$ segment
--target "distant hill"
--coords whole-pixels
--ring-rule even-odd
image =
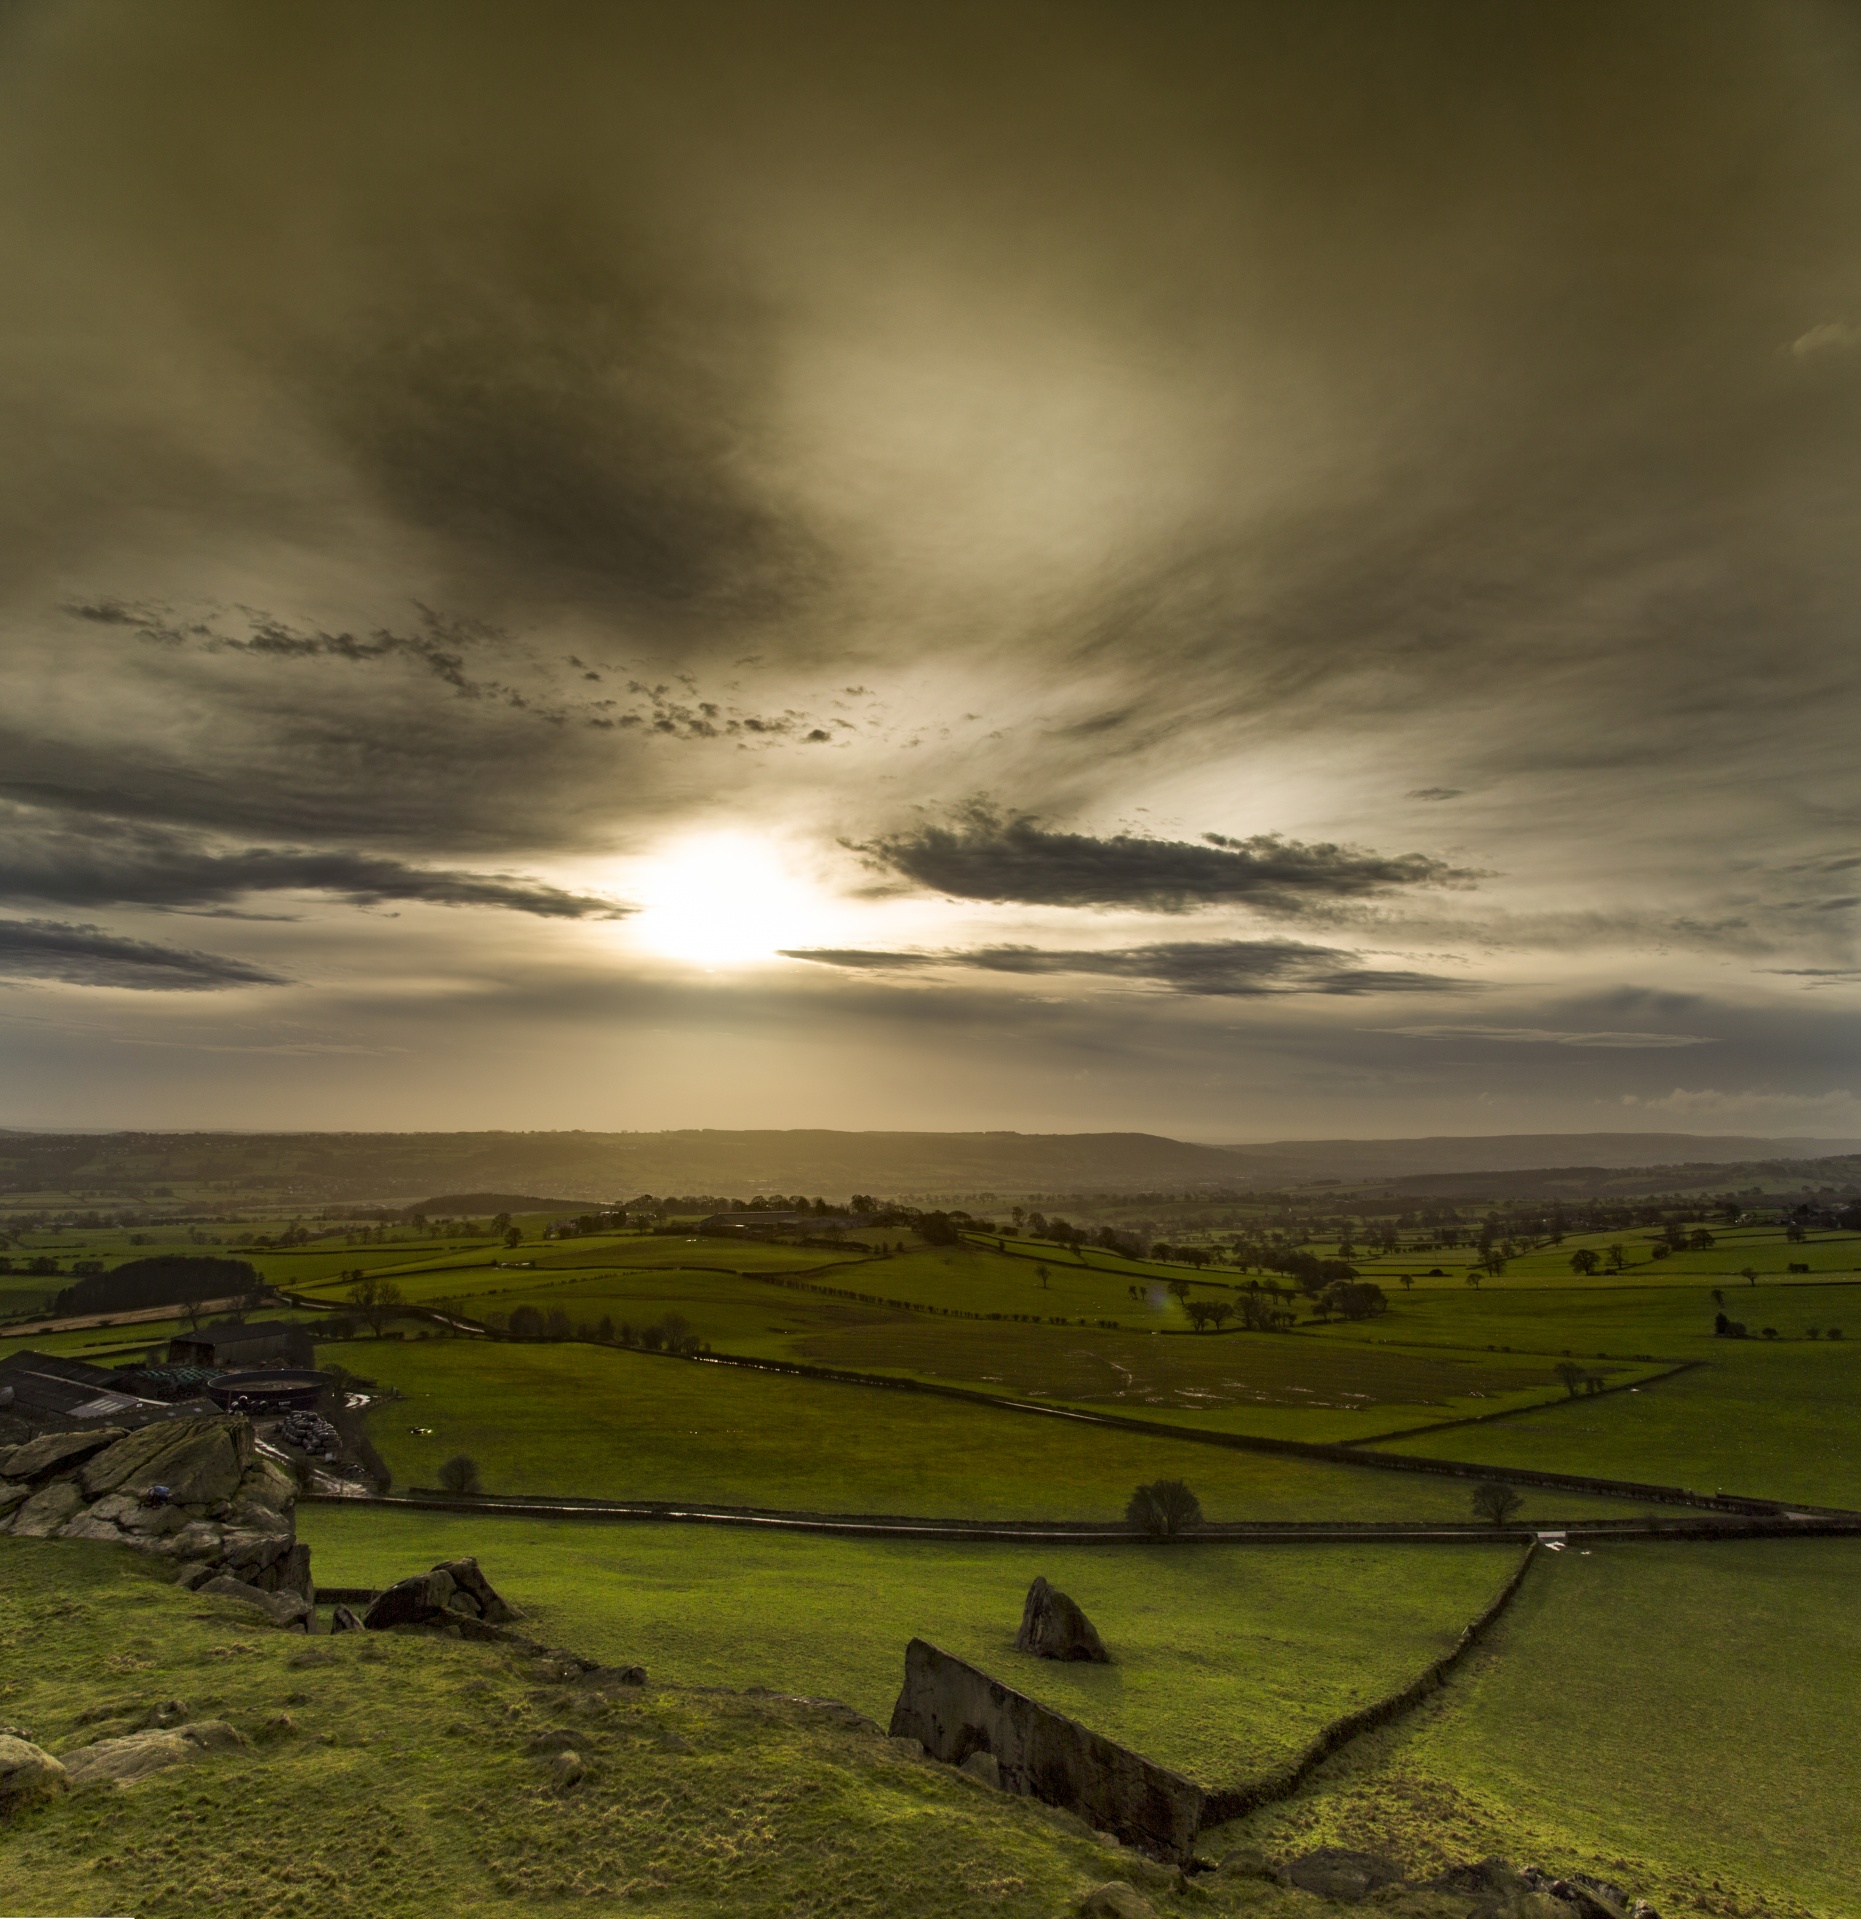
[[[1690,1165],[1740,1165],[1817,1159],[1861,1149],[1861,1141],[1670,1134],[1547,1134],[1383,1140],[1307,1140],[1217,1147],[1140,1132],[1061,1133],[691,1129],[632,1133],[160,1133],[0,1134],[0,1193],[16,1207],[76,1192],[185,1204],[212,1211],[370,1203],[444,1215],[582,1209],[643,1195],[872,1195],[960,1203],[1088,1193],[1254,1191],[1323,1180],[1348,1184],[1424,1177]]]
[[[1555,1133],[1482,1136],[1432,1136],[1408,1139],[1297,1140],[1232,1146],[1228,1150],[1258,1179],[1272,1184],[1331,1178],[1347,1181],[1441,1174],[1691,1165],[1731,1162],[1815,1159],[1861,1151],[1861,1140],[1650,1133]]]
[[[444,1195],[415,1202],[402,1209],[408,1217],[417,1215],[435,1218],[458,1218],[511,1213],[579,1214],[587,1210],[589,1201],[554,1199],[503,1192],[476,1192]]]

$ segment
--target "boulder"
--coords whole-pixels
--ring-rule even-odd
[[[63,1754],[63,1761],[70,1786],[76,1788],[124,1785],[160,1770],[186,1763],[197,1756],[198,1749],[175,1730],[153,1730],[104,1740]]]
[[[192,1518],[185,1521],[178,1531],[162,1542],[160,1550],[177,1558],[192,1560],[215,1560],[224,1551],[225,1539],[221,1528],[206,1519]]]
[[[219,1570],[262,1591],[288,1591],[308,1600],[312,1595],[310,1579],[310,1548],[294,1541],[288,1531],[254,1534],[235,1534],[229,1530]]]
[[[197,1595],[229,1598],[248,1606],[261,1613],[273,1624],[280,1627],[304,1626],[312,1610],[308,1603],[293,1593],[265,1592],[225,1574],[216,1574],[194,1587]]]
[[[140,1493],[158,1484],[167,1486],[175,1505],[209,1507],[231,1500],[238,1490],[254,1452],[250,1421],[241,1415],[200,1415],[157,1422],[127,1435],[89,1460],[82,1469],[86,1496],[94,1498],[111,1491]]]
[[[1054,1660],[1110,1663],[1109,1655],[1096,1631],[1077,1604],[1042,1577],[1035,1578],[1028,1592],[1015,1645],[1021,1651]]]
[[[563,1749],[555,1754],[550,1763],[549,1769],[552,1782],[558,1789],[564,1789],[580,1780],[585,1775],[586,1767],[581,1755],[573,1749]]]
[[[67,1769],[61,1761],[28,1740],[11,1732],[0,1732],[0,1808],[8,1808],[55,1795],[65,1789],[68,1783]]]
[[[260,1454],[254,1454],[242,1475],[233,1496],[229,1516],[231,1523],[238,1526],[270,1531],[282,1530],[289,1523],[284,1517],[293,1509],[298,1493],[297,1481],[282,1466]]]
[[[406,1624],[423,1625],[448,1612],[448,1603],[457,1589],[451,1575],[442,1567],[425,1574],[406,1578],[384,1591],[370,1606],[363,1619],[365,1628],[376,1631]]]
[[[1283,1864],[1278,1875],[1283,1883],[1341,1903],[1355,1903],[1383,1887],[1401,1883],[1406,1875],[1400,1865],[1383,1855],[1326,1846]]]
[[[28,1482],[0,1479],[0,1521],[31,1496],[32,1488]]]
[[[1000,1763],[992,1752],[976,1751],[963,1760],[959,1770],[992,1788],[1000,1790],[1002,1783]]]
[[[225,1721],[202,1721],[167,1730],[151,1730],[97,1742],[62,1755],[69,1784],[74,1787],[121,1786],[174,1765],[187,1763],[204,1752],[233,1750],[247,1745],[244,1735]]]
[[[91,1510],[83,1510],[58,1530],[60,1537],[124,1543],[126,1535],[110,1517]]]
[[[483,1574],[475,1557],[467,1557],[443,1563],[440,1568],[451,1576],[459,1593],[474,1601],[482,1618],[492,1624],[505,1624],[518,1620],[522,1615],[498,1594]]]
[[[126,1430],[117,1426],[94,1429],[44,1434],[0,1456],[0,1473],[10,1479],[34,1480],[60,1469],[75,1467],[124,1437]]]
[[[48,1537],[60,1531],[76,1514],[84,1502],[79,1484],[70,1480],[54,1480],[38,1488],[17,1510],[11,1522],[10,1530],[15,1537]]]
[[[363,1630],[363,1622],[348,1605],[339,1603],[333,1609],[329,1631],[333,1634]]]
[[[1081,1919],[1155,1919],[1155,1908],[1132,1885],[1122,1881],[1113,1881],[1099,1885],[1087,1893],[1077,1909]]]

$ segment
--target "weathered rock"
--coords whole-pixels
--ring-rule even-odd
[[[109,1517],[90,1510],[83,1510],[59,1529],[59,1537],[124,1543],[126,1535]]]
[[[564,1789],[580,1780],[585,1775],[586,1766],[580,1754],[572,1749],[565,1749],[556,1753],[550,1764],[550,1773],[553,1784],[559,1789]]]
[[[0,1732],[0,1807],[10,1808],[64,1791],[69,1781],[66,1767],[61,1761],[31,1742],[16,1734]]]
[[[1032,1700],[922,1640],[914,1639],[907,1648],[904,1684],[892,1716],[890,1734],[918,1739],[932,1758],[958,1766],[974,1752],[991,1752],[999,1763],[1002,1789],[1064,1807],[1138,1849],[1175,1861],[1187,1860],[1201,1821],[1205,1795],[1199,1787]]]
[[[186,1590],[194,1590],[215,1574],[215,1568],[210,1561],[196,1561],[185,1565],[175,1580],[175,1584]]]
[[[29,1482],[0,1479],[0,1519],[2,1519],[31,1496],[32,1488]]]
[[[457,1610],[465,1610],[458,1602],[465,1601],[489,1624],[505,1624],[517,1620],[522,1616],[498,1594],[483,1574],[475,1557],[467,1557],[443,1563],[433,1570],[446,1573],[453,1581],[455,1592],[450,1604]]]
[[[197,1756],[199,1749],[174,1730],[155,1730],[108,1739],[63,1754],[63,1760],[70,1786],[77,1788],[125,1784],[171,1766],[187,1763]]]
[[[217,1560],[224,1548],[224,1535],[221,1528],[209,1521],[197,1518],[188,1518],[176,1533],[162,1542],[161,1550],[177,1558],[191,1560]]]
[[[311,1611],[309,1604],[294,1594],[281,1592],[264,1592],[228,1575],[216,1574],[195,1587],[196,1595],[228,1598],[249,1606],[261,1613],[274,1625],[282,1627],[303,1626]]]
[[[369,1630],[376,1631],[407,1624],[423,1625],[447,1611],[449,1601],[457,1589],[451,1575],[442,1568],[404,1579],[386,1590],[373,1602],[364,1616],[363,1623]]]
[[[925,1748],[917,1738],[901,1734],[891,1734],[890,1743],[908,1757],[915,1759],[924,1759],[928,1757]]]
[[[1359,1901],[1383,1886],[1400,1883],[1406,1875],[1396,1862],[1382,1855],[1332,1847],[1321,1847],[1281,1866],[1278,1876],[1284,1884],[1344,1903]]]
[[[1030,1586],[1015,1643],[1018,1650],[1053,1660],[1110,1663],[1110,1657],[1094,1627],[1073,1599],[1051,1586],[1044,1577],[1037,1577]]]
[[[226,1721],[199,1721],[168,1730],[143,1731],[91,1744],[61,1755],[71,1787],[120,1786],[174,1765],[187,1763],[204,1752],[233,1750],[248,1744],[243,1734]]]
[[[18,1508],[11,1523],[11,1533],[17,1537],[48,1537],[60,1531],[75,1515],[84,1502],[79,1484],[70,1480],[54,1480],[42,1486]]]
[[[0,1471],[6,1478],[30,1480],[41,1478],[54,1471],[75,1467],[125,1436],[125,1429],[118,1427],[44,1434],[0,1456]]]
[[[91,1499],[112,1491],[139,1493],[158,1484],[168,1486],[174,1504],[209,1508],[232,1499],[254,1454],[250,1421],[241,1415],[204,1415],[158,1422],[127,1435],[88,1461],[83,1468],[84,1490]]]
[[[233,1525],[261,1530],[279,1530],[288,1524],[285,1517],[294,1507],[298,1491],[296,1479],[275,1462],[256,1452],[245,1468],[232,1499],[229,1518]]]
[[[960,1770],[989,1787],[999,1790],[1002,1785],[1001,1767],[994,1753],[980,1750],[971,1753],[961,1763]]]
[[[363,1631],[363,1622],[348,1605],[339,1603],[333,1609],[330,1627],[331,1634]]]
[[[1081,1901],[1078,1909],[1081,1919],[1155,1919],[1155,1908],[1133,1887],[1124,1881],[1112,1881],[1093,1888]]]

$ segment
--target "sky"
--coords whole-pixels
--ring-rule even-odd
[[[1383,0],[864,4],[142,4],[15,0],[0,13],[0,1125],[197,1128],[1138,1128],[1201,1140],[1574,1130],[1861,1135],[1856,618],[1861,602],[1861,18],[1851,6]]]

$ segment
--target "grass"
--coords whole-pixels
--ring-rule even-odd
[[[1078,1821],[905,1754],[849,1716],[785,1699],[654,1686],[599,1709],[553,1688],[533,1663],[490,1647],[390,1635],[314,1640],[254,1627],[244,1609],[158,1583],[154,1566],[121,1549],[73,1542],[0,1540],[0,1713],[54,1751],[66,1751],[133,1724],[123,1711],[178,1697],[194,1717],[227,1719],[253,1743],[148,1777],[124,1791],[72,1794],[7,1819],[3,1898],[15,1914],[134,1912],[146,1919],[305,1919],[364,1910],[373,1919],[537,1913],[570,1899],[578,1913],[732,1914],[758,1919],[831,1914],[850,1919],[923,1919],[973,1907],[1016,1919],[1048,1919],[1109,1877],[1146,1878],[1160,1913],[1181,1914],[1170,1875],[1095,1841]],[[570,1793],[554,1790],[529,1744],[540,1730],[568,1725],[590,1771]],[[1311,1909],[1254,1881],[1271,1912]]]
[[[1117,1519],[1133,1486],[1162,1476],[1187,1479],[1212,1519],[1460,1519],[1468,1513],[1468,1489],[1460,1482],[1228,1450],[910,1393],[754,1372],[575,1344],[362,1340],[335,1348],[346,1364],[405,1395],[372,1415],[371,1430],[399,1485],[433,1485],[440,1463],[457,1451],[476,1458],[490,1492],[705,1501],[768,1508],[982,1518]],[[1625,1509],[1581,1494],[1533,1493],[1525,1510],[1534,1519],[1603,1516]]]
[[[1278,1763],[1329,1719],[1393,1688],[1442,1651],[1511,1571],[1518,1549],[1502,1545],[1421,1549],[1384,1546],[1106,1549],[848,1540],[669,1525],[623,1525],[383,1511],[316,1503],[299,1514],[320,1583],[382,1586],[448,1557],[475,1552],[500,1590],[523,1607],[539,1636],[685,1683],[749,1685],[839,1699],[884,1722],[891,1713],[908,1639],[918,1634],[1122,1742],[1207,1784],[1231,1784]],[[1012,1646],[1027,1585],[1042,1573],[1083,1605],[1115,1656],[1110,1667],[1037,1660]]]
[[[1539,1566],[1478,1660],[1428,1710],[1328,1774],[1316,1790],[1251,1822],[1251,1834],[1276,1852],[1323,1840],[1387,1847],[1413,1862],[1486,1850],[1594,1869],[1643,1889],[1663,1912],[1851,1915],[1861,1872],[1861,1827],[1854,1818],[1853,1724],[1861,1713],[1861,1541],[1781,1541],[1602,1547]]]
[[[1392,1443],[1391,1450],[1649,1481],[1861,1509],[1861,1338],[1809,1340],[1807,1326],[1847,1323],[1861,1336],[1861,1285],[1799,1284],[1741,1287],[1727,1305],[1751,1325],[1775,1324],[1789,1338],[1731,1340],[1713,1337],[1710,1293],[1627,1287],[1608,1295],[1582,1297],[1552,1291],[1412,1302],[1403,1314],[1405,1338],[1456,1344],[1498,1334],[1515,1347],[1554,1350],[1553,1341],[1584,1353],[1655,1350],[1704,1364],[1631,1393],[1614,1394]],[[1362,1336],[1339,1328],[1327,1337],[1337,1342]]]

